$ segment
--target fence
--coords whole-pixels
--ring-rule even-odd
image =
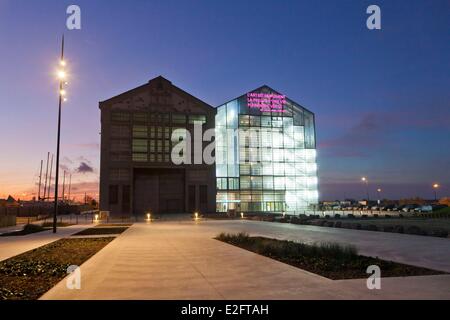
[[[16,226],[16,212],[13,210],[7,210],[12,208],[3,207],[0,207],[0,227]]]

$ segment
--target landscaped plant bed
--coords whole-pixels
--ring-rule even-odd
[[[62,239],[38,248],[0,262],[0,300],[32,300],[37,299],[55,285],[67,275],[67,268],[71,265],[80,265],[91,257],[114,239],[114,237],[102,238],[74,238]]]
[[[314,244],[314,245],[299,243],[293,241],[281,240],[259,237],[251,237],[246,233],[230,234],[221,233],[216,239],[265,256],[319,275],[335,280],[348,279],[368,278],[366,271],[368,266],[373,265],[380,266],[382,277],[396,277],[429,275],[446,274],[444,272],[388,261],[376,258],[359,255],[354,246],[344,246],[334,243]]]
[[[73,235],[77,236],[84,235],[88,236],[93,235],[101,235],[116,234],[120,234],[124,232],[124,231],[128,229],[128,227],[116,226],[118,227],[114,227],[96,226],[98,227],[89,228],[81,231]]]
[[[450,220],[446,219],[430,219],[420,217],[422,218],[366,218],[362,219],[354,218],[328,219],[315,219],[307,218],[303,219],[295,218],[291,218],[290,222],[294,224],[311,225],[315,226],[330,227],[361,230],[387,232],[400,233],[416,235],[440,237],[447,238],[450,230]]]

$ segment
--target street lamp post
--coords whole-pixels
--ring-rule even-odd
[[[438,183],[434,183],[436,184],[433,184],[434,194],[435,198],[435,202],[437,202],[437,189],[440,187]]]
[[[366,187],[367,203],[368,207],[369,205],[370,199],[369,192],[368,183],[368,179],[366,177],[362,177],[361,180],[365,183]]]
[[[64,60],[64,35],[62,36],[61,51],[60,70],[58,71],[59,85],[59,92],[58,115],[57,140],[56,164],[55,183],[54,209],[53,222],[53,233],[56,233],[57,229],[58,199],[59,167],[60,147],[60,141],[61,119],[61,107],[63,98],[65,102],[64,94],[65,96],[64,83],[66,77],[66,73],[64,69],[66,63]]]
[[[377,200],[379,212],[381,213],[381,195],[382,189],[380,188],[377,189],[378,197],[378,202]]]

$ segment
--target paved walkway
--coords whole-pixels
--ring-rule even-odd
[[[380,299],[406,299],[433,298],[450,299],[450,275],[400,278],[382,278],[382,290],[367,290],[366,279],[333,281],[213,239],[221,231],[246,231],[252,234],[259,234],[292,237],[310,241],[338,239],[342,242],[350,241],[361,246],[361,251],[383,252],[390,257],[407,247],[406,243],[411,242],[408,253],[400,255],[400,259],[420,260],[423,264],[438,265],[450,270],[448,247],[450,243],[449,239],[420,238],[425,244],[419,248],[414,247],[418,242],[417,237],[406,235],[387,235],[361,231],[350,235],[345,234],[350,230],[329,229],[270,223],[245,221],[204,221],[199,223],[189,222],[173,222],[139,223],[134,225],[81,266],[82,277],[81,290],[67,290],[64,280],[44,295],[41,299]],[[439,258],[434,255],[427,255],[427,259],[418,259],[420,252],[428,244],[427,250],[432,251],[447,246],[441,254],[446,258]],[[384,245],[393,245],[389,250],[383,249]],[[334,236],[328,235],[334,231]]]
[[[0,261],[4,260],[22,253],[36,248],[52,242],[62,238],[66,237],[78,232],[91,226],[90,224],[88,225],[77,225],[66,227],[62,227],[57,229],[57,233],[53,234],[52,230],[44,231],[27,235],[21,236],[16,236],[0,237]],[[19,231],[22,228],[18,228]]]

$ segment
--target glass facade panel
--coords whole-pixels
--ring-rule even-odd
[[[285,112],[271,111],[266,107],[271,95],[280,95],[267,87],[263,87],[253,92],[260,93],[265,106],[263,111],[247,104],[247,94],[218,107],[216,118],[216,162],[217,186],[221,191],[217,195],[217,208],[220,212],[238,208],[244,212],[278,212],[287,211],[300,213],[310,208],[318,203],[317,180],[317,170],[315,144],[314,114],[287,98],[283,106]],[[221,163],[218,158],[224,159]]]

